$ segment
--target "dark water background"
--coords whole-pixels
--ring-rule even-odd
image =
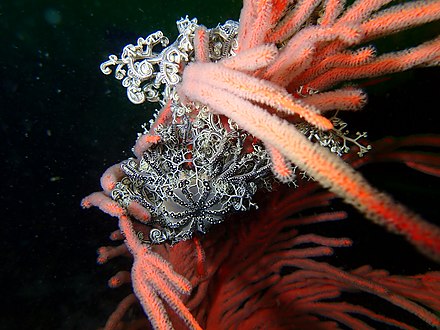
[[[0,329],[94,329],[101,326],[125,292],[107,289],[106,280],[118,270],[114,264],[99,266],[95,263],[97,247],[108,243],[108,233],[116,228],[116,221],[96,210],[84,211],[78,206],[82,197],[99,189],[99,177],[107,167],[131,156],[130,150],[142,123],[148,120],[154,105],[134,106],[126,99],[125,91],[115,79],[104,76],[98,66],[110,54],[118,54],[126,43],[135,43],[138,36],[144,36],[161,29],[172,41],[176,35],[175,21],[187,14],[210,28],[229,19],[238,19],[241,2],[228,0],[220,1],[40,1],[0,1],[0,99],[1,223],[0,249],[1,253],[0,284],[4,307],[0,308]],[[368,88],[371,100],[363,112],[344,116],[354,130],[368,131],[371,141],[387,135],[401,136],[418,133],[439,133],[439,69],[429,68],[391,76],[386,81]],[[356,247],[334,259],[337,264],[346,266],[370,263],[377,267],[410,274],[438,267],[416,253],[402,239],[392,236],[362,220],[361,216],[353,212],[354,224],[331,228],[328,235],[351,236],[356,240]],[[366,169],[365,175],[377,186],[389,192],[431,221],[438,221],[440,195],[439,180],[408,171],[402,166],[375,165]],[[393,50],[425,40],[436,33],[439,25],[431,24],[426,28],[395,37],[377,46]]]

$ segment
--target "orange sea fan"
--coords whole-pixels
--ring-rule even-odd
[[[322,329],[338,329],[341,323],[353,329],[388,326],[405,329],[414,329],[408,321],[417,323],[415,319],[384,315],[380,308],[371,307],[367,308],[358,303],[341,300],[345,293],[362,293],[377,296],[408,311],[434,327],[440,325],[440,320],[431,312],[440,310],[440,272],[430,272],[421,275],[405,276],[392,275],[383,270],[374,270],[369,266],[362,266],[349,271],[329,265],[327,261],[333,254],[337,255],[336,248],[351,247],[352,241],[348,238],[335,238],[313,233],[307,227],[346,219],[347,213],[343,211],[328,211],[336,195],[321,188],[317,182],[303,179],[298,182],[299,188],[278,185],[269,196],[261,196],[259,202],[260,208],[244,217],[233,217],[215,231],[195,242],[185,241],[171,247],[164,245],[153,247],[151,252],[143,252],[147,258],[152,251],[159,258],[167,259],[182,286],[192,285],[192,295],[184,299],[185,308],[176,310],[178,314],[169,309],[158,308],[161,317],[167,315],[175,329],[184,329],[188,327],[180,319],[187,307],[202,327],[208,329],[259,329],[263,323],[269,329],[292,329],[299,328]],[[412,157],[413,163],[438,172],[440,165],[439,153],[416,152],[413,147],[440,147],[440,136],[411,136],[406,138],[396,139],[387,138],[376,143],[372,152],[360,159],[352,152],[345,157],[356,168],[371,163],[387,161],[400,161]],[[131,294],[123,301],[107,323],[106,329],[144,329],[149,324],[145,318],[126,319],[125,312],[137,304],[137,300]],[[105,261],[126,252],[119,247],[100,249],[100,259]],[[131,281],[126,272],[120,272],[110,281],[118,286]],[[154,279],[141,274],[141,280],[150,282]],[[147,314],[151,322],[159,322],[153,314]],[[118,240],[124,238],[117,233],[113,237]],[[203,250],[196,252],[198,243]],[[190,281],[185,284],[185,277]]]
[[[140,135],[134,148],[136,159],[130,159],[108,169],[101,180],[103,192],[95,193],[83,199],[83,207],[97,206],[105,212],[118,217],[120,230],[112,234],[114,239],[124,239],[124,245],[99,249],[101,263],[122,254],[130,254],[134,257],[132,272],[120,272],[110,280],[112,287],[130,282],[146,316],[127,323],[123,314],[137,302],[133,294],[123,300],[106,325],[106,329],[137,329],[151,325],[156,329],[174,328],[241,329],[337,329],[342,325],[354,329],[368,329],[380,324],[406,329],[414,328],[400,318],[345,299],[346,293],[361,292],[377,297],[413,314],[426,325],[440,328],[440,275],[438,271],[414,276],[398,276],[366,266],[347,271],[327,263],[337,248],[351,246],[352,240],[303,231],[308,226],[344,219],[347,213],[327,209],[335,197],[340,197],[363,213],[367,218],[404,237],[430,258],[440,261],[440,229],[371,186],[355,168],[369,163],[393,160],[430,175],[440,175],[440,154],[410,150],[406,147],[439,147],[438,136],[424,136],[378,141],[376,149],[360,159],[353,150],[341,159],[340,155],[347,151],[346,138],[337,126],[331,110],[358,110],[367,100],[363,91],[352,86],[340,86],[343,82],[421,67],[438,65],[440,56],[439,37],[410,49],[378,55],[372,46],[364,46],[368,41],[440,18],[440,1],[416,1],[395,5],[389,0],[356,0],[349,6],[338,0],[256,1],[245,0],[239,24],[231,21],[209,30],[186,18],[179,21],[179,39],[171,46],[160,31],[125,47],[121,59],[111,55],[101,68],[105,74],[111,73],[109,66],[116,65],[116,77],[122,81],[132,102],[161,101],[163,106],[148,130]],[[259,199],[259,208],[243,215],[230,215],[227,222],[220,224],[231,211],[249,210],[255,205],[252,199],[257,189],[270,186],[272,191]],[[269,168],[280,182],[293,182],[298,167],[305,176],[296,179],[297,188],[283,186],[268,179]],[[165,47],[159,55],[152,50],[158,43]],[[333,138],[342,139],[344,147],[336,148]]]
[[[440,256],[440,230],[402,206],[397,204],[388,196],[373,188],[349,166],[325,149],[312,143],[293,126],[267,112],[261,105],[265,105],[280,111],[291,111],[312,125],[323,130],[331,129],[332,125],[326,118],[319,115],[319,108],[307,105],[307,95],[301,101],[292,99],[288,93],[299,88],[294,78],[303,74],[325,55],[329,56],[345,52],[347,48],[363,43],[369,37],[362,25],[366,21],[373,22],[376,18],[368,19],[372,12],[391,1],[357,1],[329,26],[308,23],[297,33],[298,25],[305,24],[306,19],[321,1],[300,1],[292,12],[286,7],[286,19],[269,27],[259,21],[265,21],[265,13],[258,10],[261,2],[245,4],[241,17],[246,22],[240,27],[238,57],[248,49],[257,49],[270,35],[282,45],[278,54],[261,69],[250,73],[245,63],[239,68],[232,70],[222,65],[222,60],[216,63],[192,63],[184,70],[182,83],[178,90],[181,97],[208,105],[211,109],[232,119],[241,127],[274,148],[289,160],[325,186],[365,213],[370,219],[394,232],[403,235],[425,253],[436,259]],[[337,62],[321,71],[319,77],[304,79],[301,83],[316,91],[327,89],[344,80],[375,76],[387,73],[406,70],[412,67],[435,65],[440,53],[440,44],[438,38],[411,49],[379,56],[370,60],[350,63]],[[384,15],[395,16],[397,21],[389,22],[388,33],[436,19],[440,14],[432,14],[439,5],[436,0],[403,5],[386,10]],[[407,18],[401,16],[408,8],[420,10],[416,20],[412,15]],[[358,106],[359,101],[352,99],[354,109]],[[260,1],[266,3],[267,8],[271,8],[271,1]],[[275,38],[270,31],[278,31]],[[260,53],[256,52],[253,57],[258,58]],[[247,17],[255,17],[250,22]],[[374,17],[383,17],[379,13]]]

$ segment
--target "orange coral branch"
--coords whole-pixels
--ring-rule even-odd
[[[239,43],[240,51],[246,50],[260,45],[265,42],[266,34],[270,30],[271,26],[272,12],[272,0],[259,0],[254,2],[255,9],[254,7],[255,16],[251,23],[250,28],[245,37],[239,39]]]
[[[379,14],[373,16],[368,20],[360,25],[365,34],[365,40],[375,39],[382,36],[387,35],[412,27],[440,19],[440,1],[435,0],[420,2],[411,2],[395,6],[380,12]]]
[[[303,72],[292,79],[289,79],[290,82],[289,89],[293,90],[297,88],[301,85],[305,85],[313,79],[336,67],[342,68],[351,67],[356,67],[367,63],[374,59],[375,51],[374,47],[370,46],[368,47],[361,48],[353,52],[349,51],[340,52],[326,57],[319,61],[313,61],[312,65]]]
[[[303,102],[314,107],[318,108],[321,112],[325,112],[331,110],[357,110],[361,108],[365,105],[366,101],[366,93],[359,89],[348,88],[326,92],[312,95],[304,99]]]
[[[357,67],[337,68],[332,69],[313,80],[308,85],[319,90],[324,90],[333,86],[342,81],[353,79],[357,79],[369,77],[374,77],[385,74],[403,71],[418,65],[428,64],[440,56],[440,38],[435,39],[424,43],[417,47],[402,51],[393,53],[389,53],[378,57],[373,61]]]
[[[241,127],[260,138],[263,142],[271,144],[283,153],[290,161],[306,171],[323,185],[343,198],[348,203],[352,204],[374,221],[386,227],[393,232],[403,235],[414,244],[423,252],[435,259],[440,260],[440,229],[426,222],[419,217],[402,206],[396,203],[388,196],[371,187],[360,174],[356,173],[353,169],[332,153],[312,143],[288,123],[268,114],[262,109],[232,94],[192,81],[190,77],[184,75],[183,92],[195,100],[203,102],[216,111],[225,115],[234,120]]]
[[[364,0],[360,1],[356,1],[346,10],[342,16],[337,22],[337,24],[358,23],[362,21],[371,15],[375,11],[379,9],[383,6],[391,2],[393,0]]]
[[[208,62],[209,60],[209,44],[208,46],[209,40],[209,35],[207,30],[205,26],[200,26],[195,30],[194,43],[195,59],[199,62]]]
[[[275,45],[267,44],[242,51],[236,56],[225,58],[221,61],[222,65],[230,69],[242,71],[252,71],[260,69],[265,67],[271,63],[275,59],[278,54],[278,50]]]
[[[184,73],[184,78],[189,77],[185,80],[194,79],[237,95],[241,97],[274,107],[279,111],[298,115],[315,126],[325,130],[333,128],[333,126],[327,118],[319,115],[317,110],[302,103],[298,100],[294,100],[283,88],[269,82],[258,79],[248,75],[219,66],[213,63],[208,63],[204,64],[193,64],[186,69]],[[190,90],[186,87],[185,91]]]
[[[287,183],[292,182],[294,178],[293,170],[291,165],[279,151],[275,148],[270,145],[266,145],[266,149],[271,157],[272,167],[272,171],[276,177],[280,182]]]
[[[297,4],[294,11],[290,12],[286,18],[285,18],[279,23],[271,34],[267,36],[267,42],[280,42],[286,39],[298,31],[301,26],[307,19],[313,11],[318,5],[322,0],[300,0]]]
[[[320,22],[320,25],[324,26],[328,26],[332,25],[343,10],[343,9],[345,5],[345,0],[326,0],[324,7],[324,12]]]

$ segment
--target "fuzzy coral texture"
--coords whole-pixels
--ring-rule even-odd
[[[347,292],[373,295],[413,315],[427,327],[440,327],[440,271],[411,276],[399,276],[367,266],[345,271],[328,263],[336,248],[349,247],[352,239],[328,237],[303,230],[309,226],[345,219],[346,213],[327,209],[334,198],[339,197],[356,208],[372,221],[405,238],[422,253],[436,261],[440,261],[440,229],[370,185],[356,169],[367,163],[393,159],[430,175],[440,176],[438,154],[416,153],[408,147],[440,147],[440,138],[432,136],[386,139],[376,144],[373,152],[359,159],[354,149],[342,158],[321,144],[311,140],[300,128],[302,124],[323,134],[337,129],[329,114],[334,110],[357,110],[365,104],[365,95],[361,89],[343,86],[344,82],[380,76],[413,68],[438,65],[440,57],[440,38],[434,39],[401,51],[377,55],[369,41],[440,19],[440,1],[422,1],[358,0],[348,5],[342,0],[271,0],[245,1],[240,17],[234,54],[213,60],[208,29],[199,25],[194,33],[194,60],[180,66],[181,79],[174,87],[176,96],[164,102],[164,106],[149,131],[139,137],[134,149],[133,167],[117,164],[106,171],[101,180],[103,190],[86,197],[82,203],[84,207],[96,206],[119,219],[119,229],[112,234],[113,240],[125,240],[119,247],[104,247],[99,250],[100,264],[122,254],[133,257],[131,272],[120,271],[109,282],[113,288],[130,282],[134,292],[123,300],[107,322],[105,329],[203,329],[366,329],[385,326],[406,329],[414,328],[396,314],[388,315],[344,299]],[[214,168],[216,182],[204,178],[200,182],[205,188],[192,191],[186,187],[199,180],[193,170],[205,165],[191,162],[195,144],[188,145],[186,136],[178,139],[186,148],[180,159],[185,162],[186,182],[177,174],[181,187],[161,191],[149,173],[162,174],[161,169],[155,169],[151,152],[160,150],[161,130],[169,125],[183,125],[172,111],[183,108],[198,114],[202,106],[215,115],[234,121],[223,130],[213,128],[213,136],[232,136],[235,125],[241,130],[231,140],[232,146],[220,145],[221,154],[209,149],[210,160],[225,156],[221,171]],[[219,200],[211,191],[225,189],[219,178],[242,184],[246,196],[254,194],[253,180],[263,175],[253,166],[239,172],[254,151],[242,151],[252,144],[265,147],[273,176],[271,191],[259,200],[259,210],[230,215],[223,224],[215,225],[223,211],[231,209],[231,192],[220,210],[216,208]],[[197,227],[184,228],[185,238],[175,244],[151,244],[146,237],[159,223],[169,231],[159,231],[162,236],[190,223],[205,224],[202,214],[210,219],[211,231],[203,236],[196,234]],[[162,211],[162,221],[155,220],[151,193],[144,191],[146,179],[157,196],[174,195],[172,204],[163,197],[155,197],[155,203],[174,208]],[[127,178],[124,193],[131,196],[125,204],[118,202],[114,192]],[[140,303],[145,314],[129,321],[126,317],[127,311]],[[308,174],[289,187],[279,182],[293,182],[296,167]],[[132,169],[148,160],[149,167],[142,173]],[[243,161],[238,155],[224,156],[230,150],[240,150]]]

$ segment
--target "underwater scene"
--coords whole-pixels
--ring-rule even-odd
[[[440,75],[440,0],[344,0],[104,1],[19,1],[0,2],[1,78],[0,102],[3,172],[0,199],[3,208],[1,282],[5,305],[1,310],[0,329],[440,329],[440,188],[440,135],[437,97]]]

